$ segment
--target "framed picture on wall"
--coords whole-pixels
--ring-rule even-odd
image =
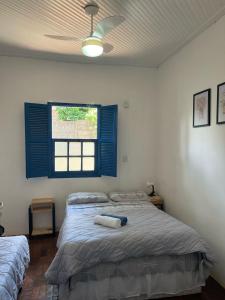
[[[208,89],[197,93],[193,95],[193,127],[197,127],[210,126],[210,111],[211,93],[211,89]]]
[[[218,85],[217,86],[217,124],[225,124],[225,82]]]

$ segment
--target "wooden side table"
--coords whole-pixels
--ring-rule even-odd
[[[164,204],[162,198],[159,196],[158,195],[150,197],[150,199],[151,203],[161,210],[164,210]]]
[[[51,234],[51,235],[55,236],[55,206],[54,199],[49,197],[50,198],[38,198],[32,199],[31,206],[30,204],[28,212],[29,216],[29,235],[30,237],[42,235],[47,235]],[[35,214],[42,213],[45,212],[49,212],[51,213],[52,221],[52,225],[51,227],[37,228],[33,228],[33,215]]]

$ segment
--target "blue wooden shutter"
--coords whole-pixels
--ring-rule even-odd
[[[112,176],[117,177],[117,123],[118,105],[111,105],[109,106],[102,106],[100,109],[100,155],[101,175],[108,176]]]
[[[48,115],[48,104],[43,104],[25,103],[25,125],[26,159],[26,176],[27,178],[48,176]]]

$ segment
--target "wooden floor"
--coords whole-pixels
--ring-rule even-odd
[[[56,253],[56,244],[57,238],[47,237],[42,237],[40,238],[34,238],[29,242],[30,246],[30,251],[31,261],[29,267],[27,271],[22,291],[18,299],[21,300],[46,300],[47,288],[45,280],[44,275]]]
[[[18,299],[21,300],[47,300],[46,294],[47,288],[46,283],[44,278],[44,274],[55,255],[56,251],[56,242],[57,238],[47,237],[43,237],[41,238],[35,238],[30,241],[30,246],[31,262],[25,278],[23,289]],[[206,287],[204,288],[202,293],[197,295],[184,296],[180,297],[167,298],[165,299],[172,300],[225,300],[225,291],[215,280],[210,277],[207,281]],[[92,300],[91,298],[86,300]]]

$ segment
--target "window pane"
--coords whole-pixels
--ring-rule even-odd
[[[79,157],[71,157],[73,158],[69,158],[69,171],[81,171],[81,158]]]
[[[83,145],[83,155],[86,156],[86,155],[90,156],[94,156],[95,154],[95,144],[92,142],[84,142]]]
[[[55,142],[55,156],[67,156],[67,142]]]
[[[69,155],[72,156],[81,156],[81,143],[79,142],[70,142],[69,145]]]
[[[56,159],[55,157],[55,171],[67,171],[67,158],[61,158],[57,157]]]
[[[73,139],[97,139],[97,119],[98,115],[97,112],[97,108],[88,107],[66,106],[52,106],[52,138]]]
[[[84,157],[83,160],[83,171],[94,171],[95,167],[94,157]]]

